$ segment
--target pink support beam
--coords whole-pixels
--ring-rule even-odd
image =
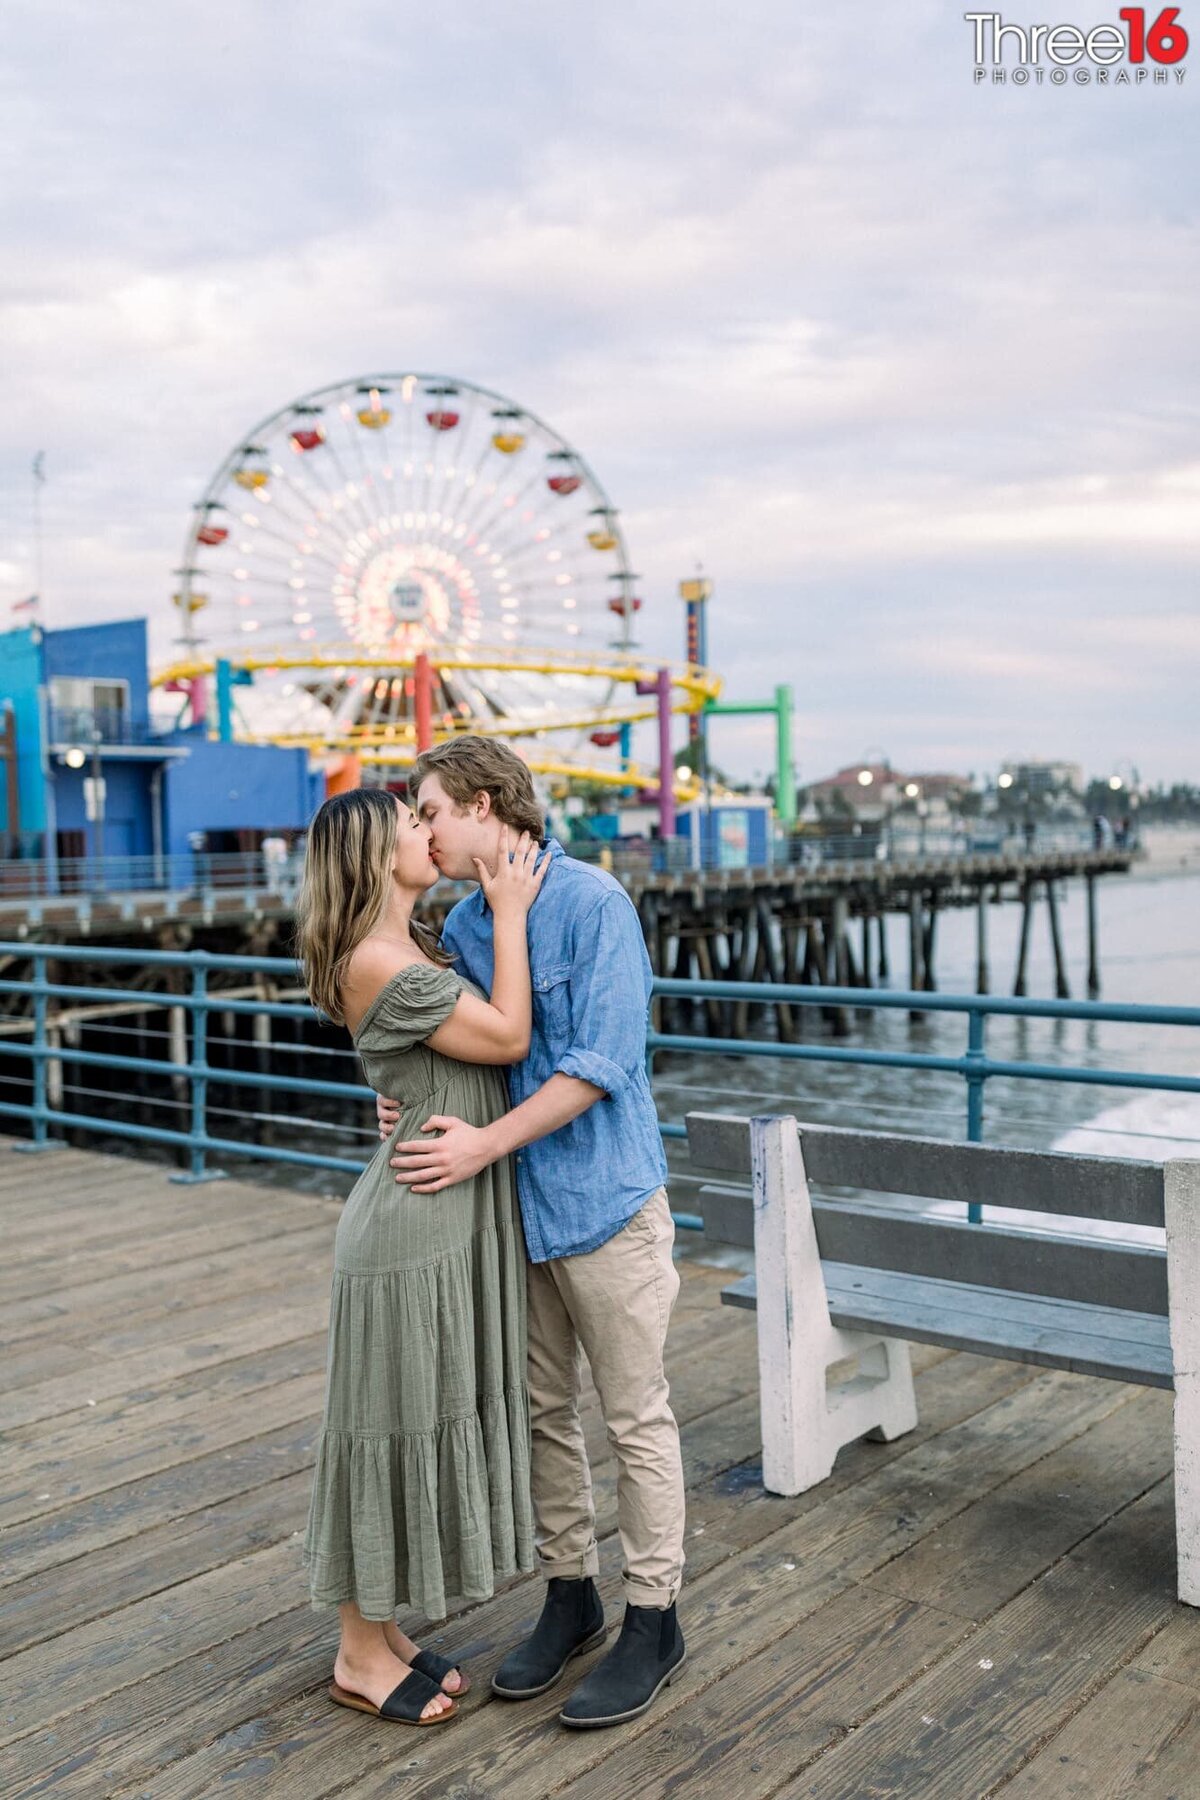
[[[676,819],[674,793],[674,775],[671,742],[671,677],[669,668],[659,668],[656,686],[658,703],[659,757],[659,795],[660,835],[664,839],[674,836]]]
[[[414,688],[417,747],[420,753],[433,747],[432,708],[432,695],[433,675],[428,655],[422,651],[416,655],[414,662]]]

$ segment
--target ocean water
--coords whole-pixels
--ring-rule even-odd
[[[680,1121],[688,1111],[787,1112],[816,1123],[966,1139],[966,1089],[961,1077],[933,1072],[788,1062],[781,1059],[666,1053],[656,1059],[654,1087],[662,1118]],[[985,1089],[984,1142],[1149,1160],[1200,1156],[1200,1093],[1163,1093],[997,1077]],[[1097,886],[1102,1000],[1200,1006],[1200,869],[1106,878]],[[1200,1028],[995,1018],[988,1020],[986,1046],[992,1056],[1064,1066],[1200,1077]],[[967,1048],[965,1017],[855,1010],[850,1037],[834,1040],[814,1014],[804,1015],[804,1042],[959,1055]],[[939,921],[936,967],[939,992],[967,993],[975,989],[975,920],[971,910],[944,914]],[[1060,892],[1060,920],[1072,997],[1086,998],[1086,891],[1081,881]],[[1011,994],[1021,919],[1017,905],[991,907],[988,936],[992,993]],[[1027,980],[1029,997],[1055,997],[1049,926],[1043,903],[1035,913]],[[908,920],[896,916],[887,925],[893,987],[906,985]],[[1003,1213],[1010,1225],[1047,1229],[1045,1216]],[[671,1146],[669,1159],[684,1177],[687,1153]],[[959,1216],[962,1208],[927,1208]],[[1113,1227],[1114,1236],[1141,1236]]]

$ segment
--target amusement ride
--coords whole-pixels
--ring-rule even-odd
[[[325,760],[331,780],[356,781],[362,764],[404,767],[428,744],[462,732],[507,737],[536,774],[626,788],[658,784],[660,775],[631,761],[631,732],[639,721],[658,718],[660,747],[669,746],[671,713],[699,715],[718,700],[721,682],[694,657],[669,670],[636,654],[641,605],[618,512],[580,451],[527,408],[462,378],[378,373],[316,390],[273,412],[230,450],[193,511],[174,599],[179,615],[178,654],[156,676],[157,687],[185,697],[180,716],[224,738],[305,747]],[[673,779],[680,798],[690,793],[691,776],[683,770]]]

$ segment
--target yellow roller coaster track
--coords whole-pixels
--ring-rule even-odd
[[[535,653],[523,656],[477,649],[468,652],[426,652],[433,672],[515,672],[547,676],[589,677],[632,686],[656,682],[659,666],[637,659],[568,657]],[[657,717],[656,702],[630,699],[542,719],[456,718],[434,717],[432,724],[435,742],[476,731],[492,737],[539,738],[569,730],[588,730],[643,722]],[[417,754],[415,723],[347,727],[331,732],[268,732],[240,740],[304,749],[314,754],[350,754],[371,765],[410,766]],[[333,647],[304,653],[292,648],[231,655],[227,660],[234,669],[249,672],[327,672],[339,676],[349,670],[376,670],[393,675],[414,669],[414,653],[368,652],[357,646]],[[524,758],[533,773],[617,788],[653,788],[658,776],[632,764],[619,769],[534,753]],[[688,665],[670,669],[673,713],[690,714],[715,701],[722,691],[722,679],[709,669]],[[155,687],[215,676],[218,659],[214,654],[182,659],[157,671],[152,681]],[[687,800],[695,791],[695,777],[681,770],[675,780],[676,797]]]

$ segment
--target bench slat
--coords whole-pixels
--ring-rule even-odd
[[[950,1281],[1165,1316],[1168,1308],[1165,1248],[1117,1244],[1109,1241],[949,1220],[848,1202],[813,1199],[812,1207],[822,1261],[942,1278]],[[711,1185],[700,1188],[696,1201],[710,1240],[754,1248],[753,1198],[748,1189]]]
[[[1155,1164],[1054,1152],[1034,1152],[805,1124],[801,1133],[806,1174],[813,1184],[1016,1208],[1103,1221],[1163,1228],[1163,1168]],[[751,1174],[749,1117],[692,1113],[687,1115],[690,1157],[697,1166],[746,1178]]]
[[[889,1333],[958,1350],[1164,1388],[1174,1385],[1168,1321],[1160,1317],[1074,1303],[1032,1299],[995,1289],[971,1288],[929,1277],[894,1274],[842,1264],[822,1264],[832,1323],[841,1329]],[[755,1308],[756,1282],[750,1275],[722,1292],[724,1303]]]

